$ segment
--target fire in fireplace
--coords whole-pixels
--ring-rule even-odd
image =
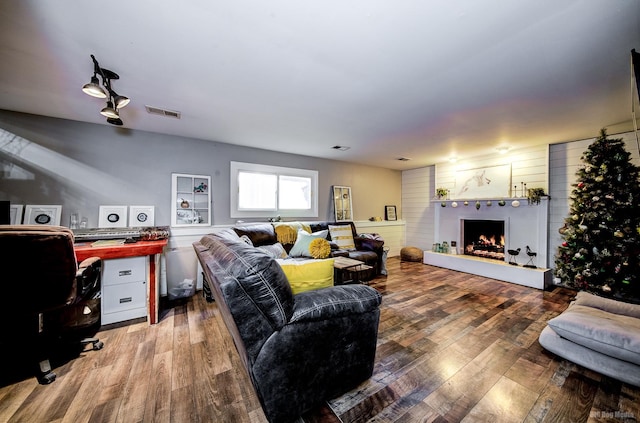
[[[504,261],[505,254],[504,249],[505,244],[504,225],[504,220],[469,220],[465,219],[463,222],[463,236],[464,254],[474,256]]]

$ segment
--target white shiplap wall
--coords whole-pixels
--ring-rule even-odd
[[[412,246],[420,248],[424,250],[430,249],[434,241],[434,231],[435,215],[434,206],[431,202],[435,188],[435,166],[428,167],[404,171],[402,173],[402,206],[403,218],[406,223],[406,237],[405,246]]]
[[[550,267],[555,267],[554,258],[562,239],[558,231],[564,224],[564,220],[568,216],[570,203],[569,196],[573,188],[572,184],[576,183],[576,172],[584,163],[581,158],[583,154],[596,138],[591,138],[586,140],[550,145],[550,161],[549,168],[550,182],[549,193],[552,199],[550,203],[548,263]],[[626,150],[631,153],[631,162],[640,167],[640,160],[634,131],[621,134],[607,136],[610,138],[621,138],[625,142]]]
[[[478,157],[454,163],[442,163],[423,168],[403,171],[402,176],[402,203],[403,217],[406,222],[406,244],[428,250],[435,241],[435,207],[439,207],[439,202],[433,202],[436,187],[443,187],[455,192],[455,174],[457,170],[478,168],[506,164],[511,164],[512,182],[520,188],[520,182],[526,183],[528,188],[541,187],[548,193],[548,146],[544,145],[516,150],[503,155],[498,154]]]
[[[526,184],[527,188],[541,187],[548,193],[548,145],[537,146],[515,150],[502,155],[497,153],[493,155],[476,157],[472,159],[461,161],[454,163],[444,163],[436,164],[436,188],[445,188],[455,192],[455,179],[456,171],[460,170],[482,168],[499,165],[511,164],[511,176],[512,186],[516,184],[518,191],[518,196],[522,196],[520,191],[522,183]],[[508,196],[513,197],[513,192]],[[433,197],[434,189],[431,194]]]

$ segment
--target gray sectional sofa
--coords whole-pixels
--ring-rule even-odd
[[[576,298],[562,314],[550,320],[539,336],[539,342],[546,349],[561,357],[587,368],[627,383],[640,387],[640,305],[635,305],[604,298],[585,292],[579,292]]]
[[[343,285],[308,291],[293,295],[286,275],[272,256],[240,240],[237,234],[228,229],[217,234],[207,235],[193,245],[205,275],[205,289],[209,288],[227,328],[232,336],[243,365],[249,376],[268,420],[272,423],[292,422],[305,412],[357,386],[372,375],[380,314],[381,295],[373,288],[363,285]]]

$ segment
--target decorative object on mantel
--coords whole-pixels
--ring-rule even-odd
[[[537,268],[534,262],[535,259],[537,255],[537,253],[532,251],[528,245],[526,247],[526,253],[529,258],[529,260],[524,266],[524,267],[529,268]]]
[[[446,207],[446,202],[444,201],[441,202],[441,207]]]
[[[534,205],[539,205],[542,197],[547,196],[544,191],[544,188],[530,188],[527,191],[527,195],[528,203],[529,205],[536,204]]]
[[[498,202],[498,204],[501,208],[502,207],[506,205],[506,201],[502,199]]]
[[[451,204],[453,208],[457,208],[458,207],[458,203],[454,201],[454,202],[451,203]]]
[[[520,206],[520,204],[519,200],[513,200],[512,203],[511,202],[512,207],[516,208]]]
[[[449,192],[449,190],[441,187],[436,189],[436,198],[439,199],[446,199]]]
[[[464,206],[468,206],[469,204],[469,202],[468,201],[464,201],[463,204]]]
[[[507,250],[509,254],[509,264],[517,266],[516,256],[518,256],[521,250],[521,248],[516,248],[518,249],[511,249]]]
[[[376,217],[370,217],[369,220],[370,221],[378,222],[383,220],[382,217],[378,216],[374,216]]]
[[[479,210],[481,206],[481,205],[480,201],[476,201],[475,206],[476,210]]]
[[[488,206],[488,207],[492,206],[492,202],[493,201],[490,200],[486,201],[486,206]]]

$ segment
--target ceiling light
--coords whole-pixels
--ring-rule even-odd
[[[449,158],[449,162],[452,163],[453,163],[457,162],[458,158],[454,156],[453,156]]]
[[[106,92],[99,85],[99,81],[95,73],[91,78],[91,82],[84,85],[82,89],[85,93],[91,96],[98,98],[106,98],[107,96]]]
[[[114,125],[118,126],[122,126],[123,125],[123,121],[119,118],[107,118],[107,122]]]
[[[412,160],[409,158],[403,157],[399,157],[395,160],[402,161],[408,161]]]
[[[116,95],[114,99],[114,103],[116,108],[119,109],[124,107],[129,104],[130,100],[129,98],[124,96]]]
[[[119,95],[111,88],[111,81],[119,79],[119,75],[105,68],[101,68],[93,55],[90,56],[94,64],[94,74],[91,78],[90,83],[85,84],[82,89],[88,95],[99,98],[108,98],[107,106],[102,109],[100,113],[107,118],[108,123],[120,126],[123,125],[123,121],[120,119],[118,109],[125,107],[131,101],[128,97]],[[103,89],[100,85],[98,74],[101,77]]]
[[[504,154],[508,152],[510,148],[511,147],[506,146],[502,146],[495,149],[501,154]]]
[[[119,118],[119,114],[117,110],[113,108],[113,103],[109,100],[106,107],[102,109],[100,113],[104,116],[108,118]]]

